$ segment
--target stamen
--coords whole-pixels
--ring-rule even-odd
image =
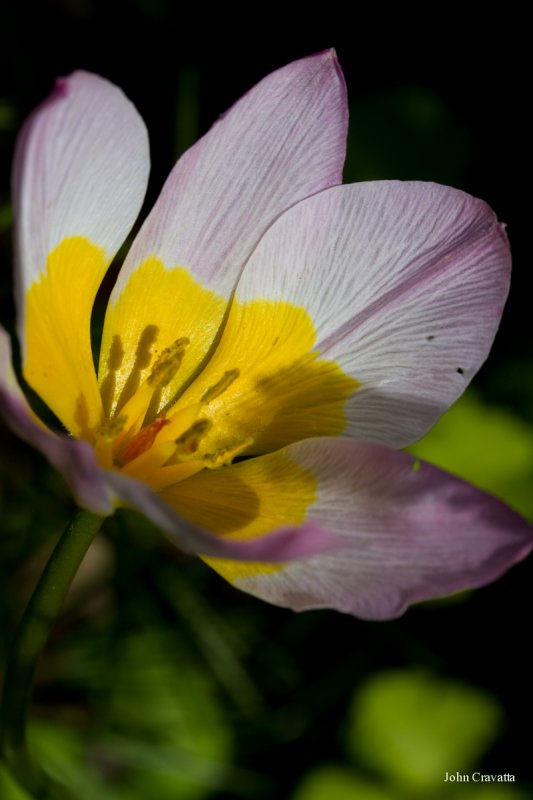
[[[135,394],[133,395],[123,407],[120,416],[125,417],[124,431],[133,436],[141,429],[146,413],[151,401],[153,393],[153,388],[145,381]]]
[[[200,400],[205,403],[209,402],[223,393],[236,379],[240,374],[240,370],[236,368],[231,370],[226,371],[221,379],[216,383],[205,391]]]
[[[99,434],[104,440],[110,441],[122,433],[125,427],[127,420],[127,416],[121,413],[119,416],[109,422],[100,429]]]
[[[142,372],[149,366],[152,359],[152,355],[151,348],[157,338],[160,329],[154,325],[148,325],[143,330],[137,346],[134,365],[121,393],[117,403],[117,411],[122,408],[125,404],[137,391],[140,385]]]
[[[175,456],[188,455],[194,454],[198,449],[201,437],[212,427],[212,423],[206,419],[200,419],[189,428],[175,441],[176,449]]]
[[[108,372],[101,385],[100,391],[104,413],[107,418],[110,415],[116,387],[116,374],[122,364],[125,353],[120,336],[114,335],[107,362]]]
[[[111,469],[113,462],[113,450],[116,438],[122,434],[127,420],[126,416],[121,414],[113,420],[108,422],[99,429],[98,433],[98,437],[95,444],[95,450],[98,461],[105,469]]]
[[[187,431],[188,431],[196,420],[201,410],[201,406],[198,402],[176,412],[170,417],[167,418],[170,424],[160,432],[157,439],[158,443],[172,441],[173,443]]]
[[[168,385],[178,371],[183,359],[186,349],[190,342],[189,338],[183,337],[177,339],[173,344],[164,349],[153,365],[148,379],[148,383],[155,388],[162,388]]]
[[[157,399],[153,395],[158,395],[159,391],[176,373],[182,361],[185,350],[189,342],[187,338],[180,338],[162,352],[155,362],[148,377],[123,407],[121,413],[127,416],[128,421],[126,426],[130,435],[136,434],[141,428],[144,422],[149,423],[150,417],[158,411],[154,409]]]
[[[254,441],[252,437],[248,437],[237,444],[220,449],[208,455],[204,456],[204,463],[207,468],[216,468],[232,462],[234,458],[235,458],[252,445]]]
[[[108,359],[108,369],[113,372],[115,372],[121,367],[125,353],[120,335],[115,334],[113,338]]]
[[[161,412],[161,400],[163,388],[168,385],[180,368],[186,349],[190,342],[189,338],[183,337],[178,339],[170,346],[164,350],[154,364],[146,383],[152,388],[153,392],[144,419],[145,424],[148,424],[156,418]]]

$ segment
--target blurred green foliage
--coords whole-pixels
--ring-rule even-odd
[[[292,796],[291,800],[340,800],[396,800],[397,795],[392,791],[363,777],[354,769],[346,766],[331,764],[327,764],[313,768],[305,777]]]
[[[445,773],[464,772],[472,767],[496,737],[501,728],[502,712],[490,696],[470,687],[439,679],[427,672],[413,670],[378,673],[359,690],[352,707],[348,741],[349,750],[364,763],[386,777],[415,790],[435,788],[442,784]]]
[[[351,106],[349,136],[349,146],[344,178],[346,182],[386,179],[392,177],[403,180],[429,180],[461,187],[464,183],[466,170],[471,152],[472,142],[468,129],[453,117],[444,101],[433,92],[420,86],[412,85],[383,89],[370,94]]]
[[[533,519],[533,426],[505,408],[487,404],[474,389],[470,389],[437,423],[427,436],[409,449],[413,454],[455,474],[502,499],[529,519]]]
[[[303,778],[290,800],[411,800],[415,798],[454,798],[472,797],[476,800],[526,800],[527,795],[513,786],[483,786],[473,779],[474,767],[503,728],[503,711],[491,696],[470,686],[443,679],[426,671],[405,669],[378,673],[365,682],[355,694],[344,731],[349,762],[342,764],[328,763],[316,766]],[[445,781],[446,773],[457,774],[470,776],[467,787],[452,781]]]

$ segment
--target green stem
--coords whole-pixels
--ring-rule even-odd
[[[7,662],[0,718],[0,739],[1,751],[6,763],[20,783],[38,798],[50,797],[47,787],[48,780],[32,761],[27,749],[26,738],[26,725],[29,706],[31,701],[34,675],[39,659],[58,616],[73,579],[88,549],[103,521],[101,517],[86,511],[79,511],[68,526],[55,548],[42,574],[17,630]]]

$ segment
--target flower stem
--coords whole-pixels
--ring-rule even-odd
[[[53,797],[47,790],[48,780],[32,760],[27,750],[26,737],[27,714],[31,700],[35,670],[52,628],[58,616],[73,579],[90,545],[102,523],[103,518],[87,511],[78,511],[58,542],[42,574],[20,623],[13,641],[6,668],[2,704],[0,714],[0,742],[2,755],[14,776],[37,798]]]

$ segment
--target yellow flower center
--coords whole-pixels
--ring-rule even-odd
[[[202,440],[214,424],[204,414],[207,405],[225,392],[239,375],[239,369],[227,370],[220,379],[203,393],[199,403],[185,404],[176,402],[169,412],[160,412],[161,394],[178,372],[190,342],[187,337],[179,337],[154,360],[150,349],[157,339],[157,326],[147,326],[140,337],[133,369],[122,391],[115,411],[101,427],[97,434],[95,449],[100,462],[104,467],[118,469],[131,476],[150,484],[154,489],[160,489],[189,477],[205,467],[215,467],[228,463],[253,441],[249,437],[239,445],[210,453],[201,449]],[[120,369],[124,352],[119,336],[115,336],[108,360],[108,372],[101,386],[102,402],[105,409],[110,407],[116,371]],[[143,380],[142,373],[149,367]]]
[[[340,435],[345,427],[344,402],[360,385],[333,362],[321,358],[316,346],[316,329],[307,310],[285,301],[260,298],[243,303],[234,298],[228,310],[226,300],[196,280],[184,266],[168,267],[152,256],[136,268],[107,310],[97,386],[92,359],[89,326],[92,304],[108,263],[103,251],[84,237],[67,238],[49,254],[46,271],[38,277],[26,294],[24,377],[74,435],[92,442],[102,467],[121,471],[161,491],[204,469],[211,470],[231,463],[236,457],[265,454],[307,437]]]

